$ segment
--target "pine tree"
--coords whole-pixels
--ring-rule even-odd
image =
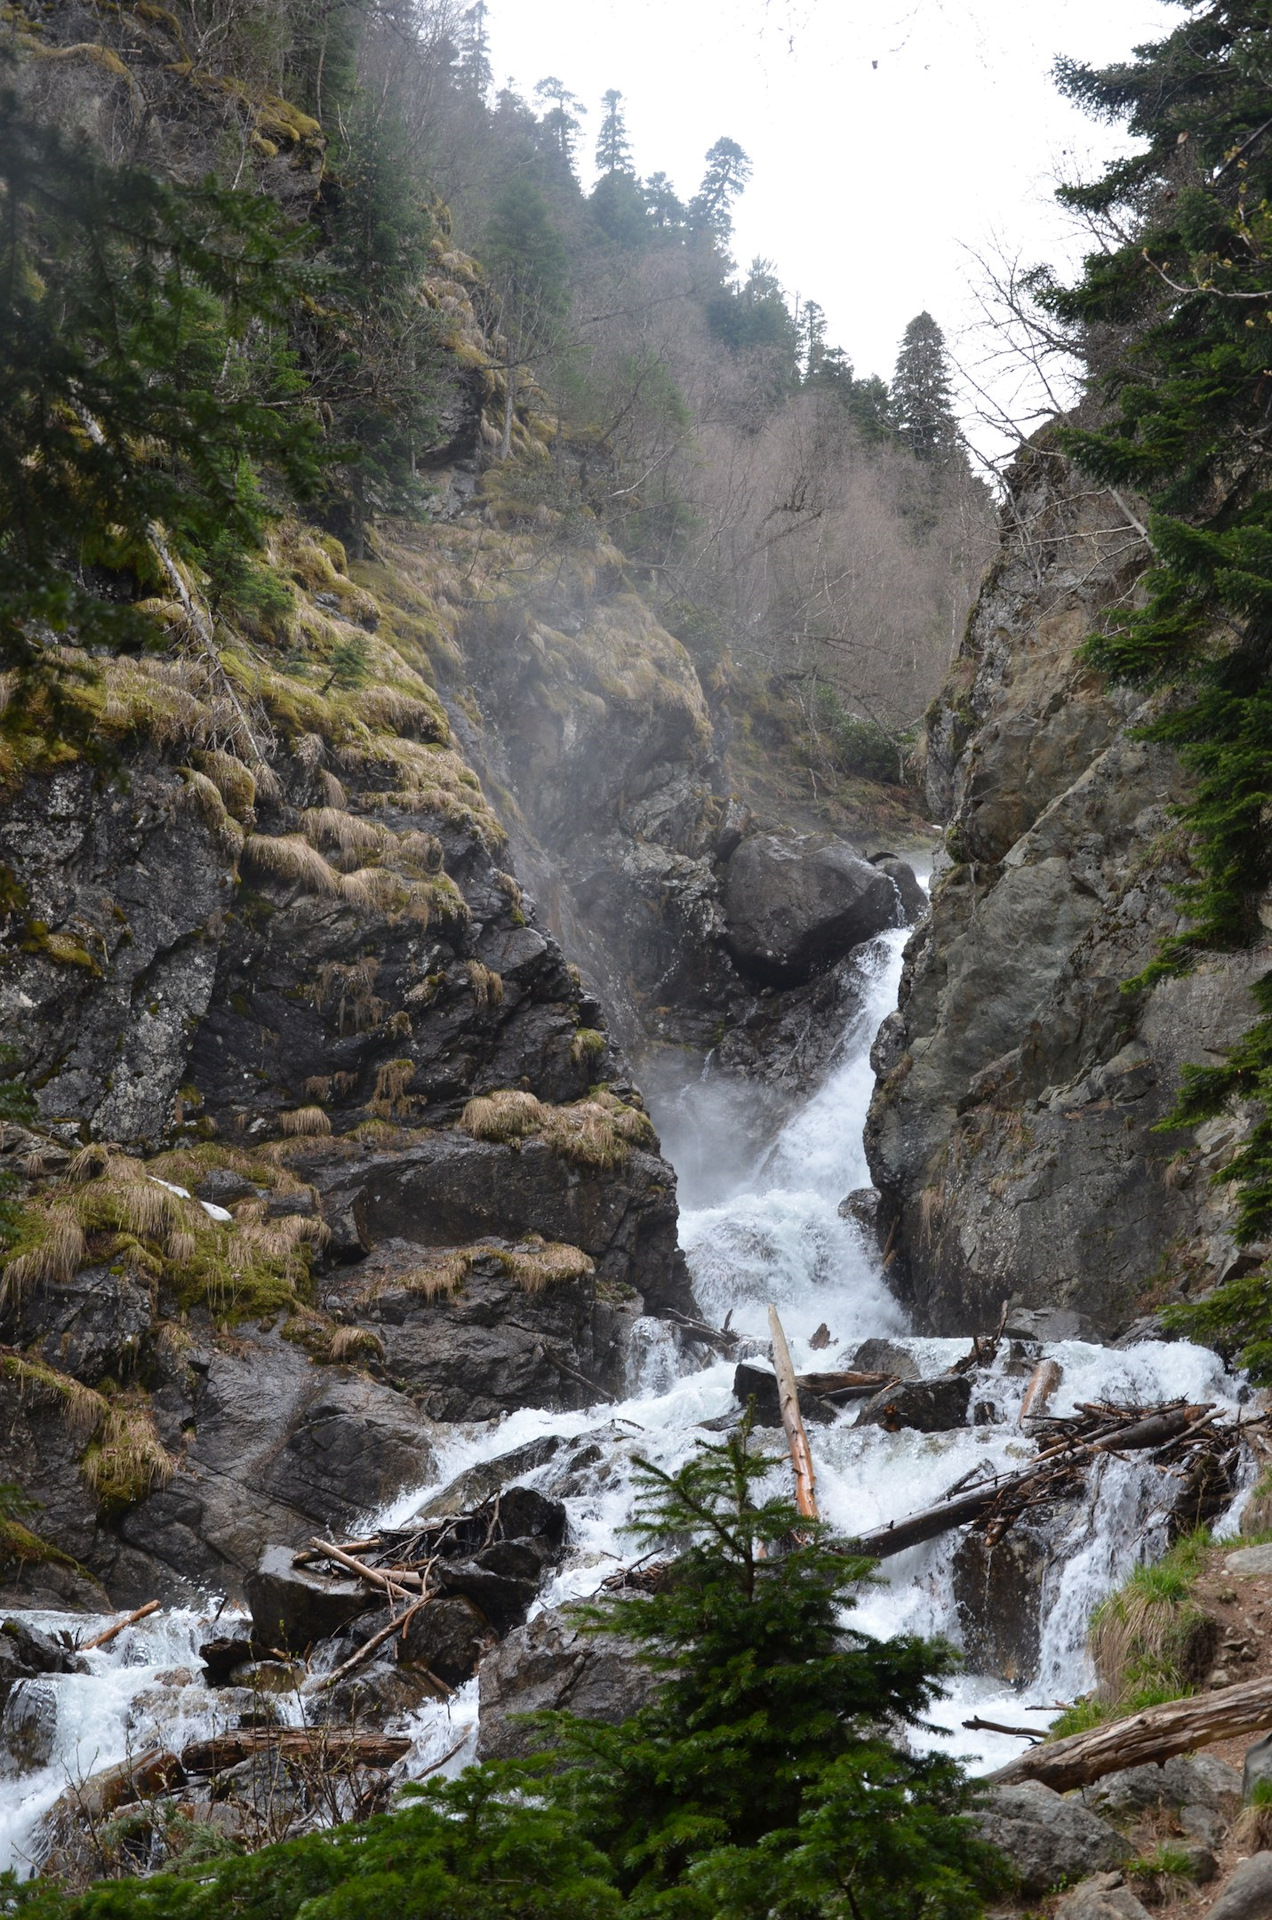
[[[905,1635],[881,1642],[845,1627],[841,1617],[870,1564],[835,1547],[824,1528],[801,1519],[789,1499],[756,1500],[757,1487],[777,1462],[752,1452],[746,1428],[718,1447],[701,1444],[689,1463],[673,1475],[639,1461],[641,1499],[633,1532],[646,1547],[688,1542],[656,1592],[592,1611],[593,1626],[634,1640],[663,1683],[655,1699],[619,1727],[546,1714],[543,1733],[572,1763],[553,1787],[574,1812],[585,1837],[610,1859],[633,1916],[662,1912],[761,1920],[770,1915],[868,1915],[874,1920],[973,1915],[984,1893],[1002,1884],[1001,1865],[965,1818],[975,1790],[949,1758],[909,1752],[903,1730],[920,1726],[956,1659],[948,1649]]]
[[[730,138],[721,137],[706,154],[706,167],[700,187],[689,207],[690,223],[696,230],[710,234],[724,247],[732,234],[732,205],[748,183],[752,172],[751,162],[741,147]]]
[[[1089,659],[1120,681],[1171,692],[1144,736],[1173,745],[1196,781],[1193,796],[1178,812],[1190,840],[1193,877],[1178,892],[1191,924],[1166,942],[1135,986],[1188,965],[1200,949],[1237,949],[1265,938],[1258,913],[1272,877],[1272,468],[1266,437],[1268,368],[1272,361],[1272,142],[1268,138],[1266,71],[1272,55],[1272,25],[1265,0],[1211,0],[1164,40],[1138,48],[1133,59],[1102,70],[1061,62],[1061,89],[1099,115],[1124,119],[1138,149],[1091,184],[1061,189],[1062,201],[1110,227],[1110,245],[1087,260],[1082,278],[1070,288],[1039,282],[1042,299],[1063,322],[1122,343],[1096,386],[1107,417],[1097,429],[1062,428],[1060,442],[1097,481],[1146,496],[1152,556],[1143,605],[1113,612],[1089,647]],[[1237,1240],[1248,1245],[1272,1232],[1272,974],[1264,974],[1253,990],[1261,1017],[1219,1065],[1184,1068],[1181,1098],[1167,1125],[1188,1126],[1244,1100],[1254,1108],[1254,1129],[1221,1176],[1239,1186]],[[1248,1360],[1258,1381],[1272,1380],[1272,1277],[1266,1266],[1218,1288],[1199,1305],[1172,1310],[1175,1325]]]
[[[541,128],[549,150],[557,159],[570,179],[574,180],[574,156],[584,110],[581,102],[554,76],[548,76],[535,85],[534,94],[543,112]]]
[[[18,669],[30,684],[6,709],[5,726],[27,725],[42,687],[46,729],[75,728],[79,703],[53,638],[110,646],[143,644],[154,633],[131,608],[138,589],[167,584],[151,537],[157,527],[178,555],[200,567],[214,555],[246,554],[259,544],[266,514],[254,467],[270,467],[293,491],[312,492],[319,473],[319,436],[282,331],[303,280],[291,256],[298,242],[265,198],[212,185],[171,189],[143,170],[111,166],[28,117],[12,93],[0,95],[0,201],[5,208],[0,261],[0,666]],[[118,590],[103,596],[93,586],[102,570]]]
[[[891,391],[892,420],[895,430],[918,459],[933,465],[943,465],[959,456],[961,439],[953,408],[950,372],[942,330],[926,310],[908,323],[898,355]]]
[[[670,231],[684,228],[687,218],[687,210],[677,195],[666,172],[660,171],[650,176],[644,184],[643,192],[651,223],[657,231]]]
[[[461,35],[458,70],[462,89],[484,104],[493,86],[493,70],[490,58],[486,0],[477,0],[465,13]]]
[[[621,103],[623,96],[617,89],[610,89],[603,96],[604,114],[598,136],[596,150],[596,166],[602,174],[620,172],[629,174],[633,173],[630,148]]]

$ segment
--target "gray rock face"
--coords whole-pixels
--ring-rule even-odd
[[[35,1770],[48,1764],[53,1752],[57,1726],[58,1692],[56,1681],[44,1677],[20,1679],[12,1685],[0,1717],[0,1748],[17,1771]]]
[[[66,1673],[75,1670],[74,1659],[51,1637],[17,1619],[0,1620],[0,1710],[4,1707],[14,1687],[21,1681],[41,1676]]]
[[[252,1617],[252,1641],[303,1654],[320,1641],[336,1635],[352,1620],[375,1605],[362,1582],[351,1576],[347,1581],[325,1578],[294,1565],[292,1551],[284,1546],[267,1547],[256,1570],[247,1578],[246,1591]]]
[[[1065,1310],[1083,1337],[1117,1338],[1137,1317],[1145,1285],[1178,1276],[1194,1287],[1233,1269],[1232,1191],[1210,1181],[1239,1147],[1238,1121],[1212,1122],[1169,1139],[1153,1130],[1172,1105],[1182,1064],[1213,1059],[1254,1017],[1249,985],[1267,968],[1267,953],[1202,957],[1194,971],[1131,1001],[1121,990],[1181,922],[1172,886],[1183,874],[1166,825],[1185,784],[1173,755],[1132,736],[1145,715],[1139,694],[1105,687],[1086,671],[1077,650],[1105,606],[1125,593],[1141,566],[1108,502],[1045,446],[1027,449],[1014,471],[1003,543],[928,731],[929,803],[946,822],[950,861],[907,953],[901,1007],[880,1032],[867,1149],[885,1231],[895,1230],[890,1277],[924,1331],[967,1334],[993,1323],[1007,1295],[1014,1315]]]
[[[927,1380],[902,1381],[893,1387],[886,1388],[869,1400],[858,1414],[854,1424],[858,1426],[879,1425],[890,1431],[906,1429],[932,1433],[946,1431],[966,1425],[972,1387],[970,1376],[947,1374]]]
[[[1132,1855],[1133,1848],[1119,1833],[1076,1801],[1063,1796],[1036,1782],[992,1789],[986,1809],[977,1818],[982,1835],[1002,1850],[1014,1867],[1023,1894],[1042,1894],[1065,1880],[1074,1881],[1100,1870],[1110,1870]]]
[[[1175,1756],[1160,1764],[1148,1764],[1112,1773],[1080,1791],[1083,1803],[1099,1814],[1118,1817],[1139,1812],[1148,1807],[1203,1808],[1215,1812],[1234,1809],[1242,1793],[1242,1779],[1235,1769],[1211,1754],[1204,1752],[1189,1756]]]
[[[1241,1862],[1235,1867],[1206,1916],[1206,1920],[1267,1920],[1272,1913],[1272,1852],[1258,1852]]]
[[[1065,1920],[1149,1920],[1148,1911],[1124,1883],[1121,1874],[1110,1872],[1091,1876],[1081,1882],[1058,1903],[1055,1912]]]
[[[1244,1757],[1240,1786],[1242,1800],[1247,1803],[1251,1800],[1255,1787],[1259,1782],[1272,1779],[1272,1735],[1268,1735],[1255,1742],[1248,1748]]]
[[[901,1381],[917,1381],[920,1376],[918,1363],[909,1350],[888,1339],[875,1336],[859,1344],[846,1364],[849,1369],[890,1373]]]
[[[874,855],[870,862],[893,880],[898,890],[904,924],[914,925],[927,910],[928,896],[908,863],[892,855]]]
[[[727,870],[724,891],[727,946],[742,969],[758,979],[783,986],[802,983],[884,928],[897,924],[901,914],[898,891],[890,876],[842,843],[819,844],[808,837],[762,834],[745,841],[733,856]]]
[[[479,1760],[520,1757],[535,1750],[534,1732],[513,1716],[547,1710],[566,1709],[581,1716],[617,1725],[652,1697],[657,1679],[635,1656],[635,1648],[618,1638],[582,1633],[567,1611],[548,1609],[514,1632],[484,1660],[479,1671]]]

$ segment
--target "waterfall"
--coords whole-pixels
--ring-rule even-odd
[[[673,1133],[698,1118],[695,1175],[685,1183],[682,1238],[700,1302],[717,1323],[729,1312],[745,1353],[767,1354],[767,1303],[779,1307],[797,1369],[847,1364],[862,1338],[882,1334],[904,1345],[927,1375],[965,1354],[968,1342],[914,1337],[886,1285],[877,1251],[855,1221],[839,1216],[840,1198],[869,1181],[861,1138],[872,1085],[868,1051],[879,1024],[895,1004],[905,932],[880,935],[860,956],[861,1002],[824,1081],[749,1165],[735,1144],[742,1131],[724,1125],[715,1141],[705,1135],[720,1108],[710,1075],[685,1080]],[[524,1409],[496,1422],[454,1427],[436,1451],[435,1478],[371,1519],[374,1525],[399,1525],[460,1472],[548,1434],[564,1443],[551,1461],[519,1478],[551,1490],[584,1435],[603,1442],[600,1459],[570,1481],[570,1553],[537,1602],[549,1606],[591,1594],[630,1551],[631,1459],[637,1452],[670,1469],[687,1459],[707,1422],[733,1409],[733,1362],[693,1363],[662,1321],[638,1322],[627,1400],[570,1412]],[[209,1611],[171,1611],[141,1623],[89,1659],[90,1673],[57,1678],[53,1753],[39,1772],[0,1783],[0,1865],[26,1870],[33,1827],[58,1794],[99,1768],[152,1744],[176,1745],[218,1729],[218,1697],[199,1686],[197,1646],[213,1629]],[[1037,1671],[1023,1691],[966,1669],[934,1712],[933,1742],[984,1772],[1020,1751],[1018,1741],[961,1727],[971,1714],[1046,1727],[1055,1712],[1030,1709],[1072,1697],[1090,1683],[1084,1644],[1090,1610],[1139,1560],[1164,1545],[1155,1471],[1136,1459],[1109,1462],[1053,1553],[1040,1603],[1043,1623]],[[939,1435],[853,1427],[853,1409],[811,1433],[822,1512],[837,1530],[852,1534],[923,1507],[971,1472],[1012,1468],[1035,1451],[1015,1424],[1026,1377],[1002,1355],[976,1392],[996,1418]],[[1064,1371],[1052,1411],[1063,1414],[1092,1399],[1156,1401],[1178,1395],[1235,1406],[1238,1387],[1211,1351],[1183,1343],[1143,1345],[1121,1352],[1068,1340],[1045,1348]],[[960,1640],[951,1569],[956,1542],[948,1536],[889,1559],[860,1597],[853,1622],[876,1636],[908,1631]],[[472,1759],[478,1706],[475,1680],[444,1705],[427,1704],[401,1724],[416,1739],[408,1770],[418,1774],[441,1760],[452,1773]],[[83,1617],[22,1615],[45,1629],[84,1627]],[[789,1468],[779,1459],[771,1472],[771,1491],[789,1487]],[[810,1339],[823,1322],[833,1338],[816,1352]]]

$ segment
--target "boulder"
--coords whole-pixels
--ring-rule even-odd
[[[302,1653],[317,1642],[338,1633],[351,1619],[375,1606],[375,1600],[359,1579],[334,1579],[294,1565],[292,1548],[271,1545],[264,1550],[257,1568],[246,1580],[247,1598],[252,1613],[252,1641]]]
[[[1268,1920],[1272,1913],[1272,1852],[1260,1851],[1239,1862],[1206,1915],[1206,1920]]]
[[[1235,1769],[1212,1754],[1204,1753],[1174,1756],[1161,1764],[1149,1763],[1111,1773],[1080,1791],[1084,1805],[1102,1816],[1135,1815],[1147,1808],[1160,1807],[1179,1809],[1197,1805],[1215,1812],[1226,1805],[1234,1807],[1242,1792],[1242,1781]]]
[[[769,985],[800,985],[885,928],[898,924],[900,909],[897,890],[891,878],[843,842],[820,843],[810,836],[758,834],[742,842],[728,863],[724,887],[726,943],[741,971]]]
[[[942,1432],[966,1425],[973,1384],[969,1375],[945,1374],[928,1380],[904,1381],[893,1387],[886,1388],[869,1400],[858,1415],[855,1426],[878,1425],[890,1431],[908,1429],[924,1432]]]
[[[848,1369],[891,1374],[901,1381],[919,1381],[920,1369],[913,1355],[905,1348],[885,1338],[871,1337],[860,1344],[845,1363]]]
[[[964,1531],[958,1540],[952,1562],[952,1584],[964,1649],[973,1672],[995,1675],[1014,1684],[1022,1684],[1038,1671],[1041,1632],[1040,1605],[1043,1579],[1050,1557],[1046,1519],[1032,1525],[1023,1519],[990,1545],[982,1533]]]
[[[1125,1884],[1120,1873],[1108,1872],[1091,1876],[1081,1882],[1061,1900],[1056,1909],[1056,1920],[1150,1920],[1147,1910]]]
[[[983,1836],[1006,1855],[1014,1869],[1023,1894],[1041,1894],[1060,1883],[1114,1868],[1133,1854],[1134,1849],[1116,1830],[1075,1800],[1069,1799],[1038,1782],[994,1788],[977,1819]]]
[[[876,1232],[879,1208],[881,1197],[877,1189],[869,1186],[853,1190],[839,1202],[837,1210],[839,1217],[855,1221],[868,1236]]]
[[[639,1659],[634,1645],[616,1636],[585,1633],[570,1612],[549,1608],[509,1635],[483,1662],[479,1671],[479,1732],[476,1756],[481,1760],[524,1756],[536,1748],[534,1731],[513,1716],[565,1708],[582,1717],[618,1725],[648,1701],[658,1686],[657,1678]]]
[[[56,1739],[58,1708],[58,1686],[56,1681],[48,1677],[18,1679],[11,1687],[0,1720],[0,1748],[18,1771],[37,1769],[46,1766],[52,1758]]]
[[[870,857],[870,863],[893,880],[897,890],[905,923],[911,926],[922,917],[928,906],[928,896],[909,864],[894,855],[876,854]]]
[[[1241,1549],[1227,1555],[1223,1563],[1225,1573],[1234,1578],[1253,1578],[1272,1574],[1272,1542]]]
[[[752,1398],[755,1403],[756,1422],[761,1426],[776,1427],[782,1425],[776,1377],[772,1371],[754,1363],[742,1362],[735,1369],[733,1393],[744,1408]],[[800,1411],[805,1420],[822,1424],[832,1423],[837,1417],[837,1410],[832,1404],[806,1388],[799,1388]]]
[[[1272,1780],[1272,1735],[1265,1735],[1247,1749],[1244,1759],[1240,1788],[1242,1800],[1247,1804],[1250,1800],[1257,1784],[1266,1780]]]
[[[411,1616],[403,1632],[391,1641],[399,1665],[421,1665],[447,1685],[455,1687],[470,1679],[493,1638],[491,1623],[472,1600],[458,1593],[440,1598]]]
[[[15,1683],[33,1677],[81,1670],[81,1662],[49,1636],[19,1620],[7,1619],[0,1623],[0,1710],[4,1706]]]

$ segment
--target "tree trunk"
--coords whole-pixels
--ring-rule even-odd
[[[997,1785],[1039,1781],[1061,1793],[1082,1786],[1113,1772],[1151,1762],[1156,1763],[1230,1737],[1263,1731],[1272,1725],[1272,1677],[1266,1676],[1197,1697],[1166,1703],[1093,1730],[1033,1748],[987,1777]]]
[[[811,1453],[800,1411],[798,1389],[786,1339],[775,1307],[770,1305],[768,1311],[771,1331],[774,1367],[777,1379],[780,1411],[789,1446],[795,1481],[796,1504],[802,1516],[815,1520],[819,1518],[815,1489],[815,1476]]]

